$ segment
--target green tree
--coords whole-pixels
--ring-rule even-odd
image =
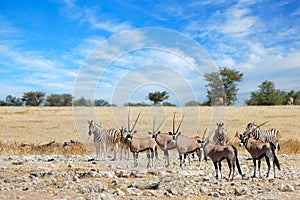
[[[154,106],[156,106],[160,104],[160,102],[161,102],[168,99],[169,97],[167,92],[166,91],[160,92],[161,91],[157,91],[153,93],[149,93],[147,98],[154,103]]]
[[[73,105],[76,106],[92,106],[92,101],[90,99],[86,99],[83,97],[79,98],[81,99],[76,100],[76,98],[73,102]]]
[[[71,94],[69,94],[66,93],[61,95],[62,97],[62,105],[65,106],[72,106],[72,102],[73,98]]]
[[[201,104],[199,102],[195,101],[190,101],[186,103],[185,102],[185,106],[198,106]]]
[[[24,102],[25,102],[26,107],[27,106],[38,106],[42,105],[43,101],[44,103],[45,97],[45,93],[43,92],[38,91],[36,92],[28,92],[24,93],[24,94],[21,100]]]
[[[72,100],[73,98],[71,94],[61,94],[63,95],[57,94],[52,94],[46,98],[46,105],[49,106],[71,106],[72,104]]]
[[[102,99],[98,99],[100,100],[95,100],[95,106],[109,106],[109,103],[106,101]]]
[[[146,106],[150,106],[150,105],[144,102],[139,103],[135,103],[129,102],[127,103],[125,103],[124,106],[134,106],[139,107],[144,106],[142,107]]]
[[[21,99],[18,98],[11,95],[8,95],[6,98],[6,105],[9,106],[22,106],[22,104],[23,104]]]
[[[259,90],[255,92],[252,92],[251,95],[250,99],[246,101],[246,104],[249,105],[282,105],[282,104],[285,100],[286,93],[285,95],[285,93],[275,89],[275,85],[273,82],[266,80],[264,81],[263,81],[261,85],[257,86],[259,87]]]
[[[62,106],[62,96],[58,94],[52,94],[46,98],[46,105],[49,106]]]
[[[243,74],[236,70],[227,68],[228,67],[221,67],[218,72],[206,73],[204,76],[208,88],[207,93],[208,101],[203,104],[211,105],[212,102],[218,97],[222,97],[226,104],[231,101],[233,101],[233,102],[237,99],[236,97],[238,90],[237,86],[237,82],[239,82],[242,80]]]
[[[176,105],[169,102],[164,102],[163,101],[162,106],[167,106],[176,107]]]

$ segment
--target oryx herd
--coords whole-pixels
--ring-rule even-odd
[[[222,178],[221,164],[222,160],[226,159],[229,170],[228,179],[233,180],[236,165],[239,174],[243,177],[245,177],[241,170],[238,157],[238,150],[234,145],[228,144],[229,139],[227,130],[222,122],[217,123],[212,133],[214,137],[206,137],[207,128],[202,137],[197,136],[189,137],[179,131],[185,115],[183,115],[176,130],[175,121],[176,114],[174,112],[172,132],[166,133],[162,133],[160,129],[166,118],[156,127],[156,121],[155,116],[153,122],[153,130],[148,132],[150,137],[139,133],[135,128],[141,113],[138,114],[132,127],[130,121],[130,110],[128,116],[128,127],[117,129],[103,129],[100,125],[93,121],[88,122],[89,127],[88,132],[89,135],[94,135],[94,141],[96,148],[96,154],[98,159],[107,159],[107,147],[114,149],[114,160],[117,160],[117,152],[119,152],[119,159],[122,160],[124,155],[127,160],[129,159],[129,152],[133,153],[134,167],[138,167],[138,156],[140,152],[146,152],[148,161],[147,168],[154,167],[155,158],[158,159],[158,155],[157,148],[159,147],[164,153],[165,166],[168,167],[170,165],[169,154],[169,150],[177,149],[180,162],[180,167],[186,166],[185,161],[190,154],[196,153],[199,159],[199,164],[200,168],[203,159],[207,161],[208,156],[214,165],[216,179],[219,178],[218,172]],[[261,158],[265,158],[268,167],[267,176],[269,178],[270,164],[270,159],[273,163],[274,173],[274,178],[276,177],[275,170],[275,165],[280,171],[280,164],[276,154],[280,148],[279,143],[279,131],[275,128],[267,130],[261,130],[260,127],[268,122],[257,125],[250,123],[248,124],[245,131],[241,134],[236,133],[235,137],[241,140],[239,146],[244,146],[251,156],[253,161],[254,171],[252,178],[256,177],[256,160],[258,163],[259,177],[260,175]]]

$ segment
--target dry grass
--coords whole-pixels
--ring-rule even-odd
[[[88,146],[92,146],[92,139],[87,136],[87,120],[93,119],[101,123],[103,128],[117,128],[121,126],[127,126],[127,118],[128,108],[124,107],[98,107],[92,110],[92,114],[87,111],[87,108],[83,108],[82,116],[80,119],[80,124],[74,122],[74,112],[72,107],[0,107],[0,142],[1,155],[5,150],[5,154],[23,154],[27,153],[40,154],[39,152],[48,154],[50,150],[41,148],[44,144],[48,144],[54,140],[56,147],[52,146],[52,153],[65,154],[73,154],[65,148],[61,148],[65,142],[70,140],[77,141],[84,143],[89,142]],[[300,113],[300,106],[251,106],[246,107],[221,107],[217,108],[207,107],[138,107],[130,108],[131,112],[131,120],[133,121],[139,112],[142,111],[139,121],[135,129],[142,133],[146,133],[153,128],[151,120],[154,115],[161,119],[166,115],[168,116],[162,128],[162,132],[167,132],[172,131],[172,117],[174,112],[178,113],[176,120],[176,124],[178,124],[182,113],[185,113],[185,118],[182,125],[181,130],[183,134],[191,136],[198,135],[202,136],[205,129],[214,127],[217,121],[224,121],[225,126],[228,130],[231,143],[236,143],[237,139],[234,136],[236,131],[243,132],[247,124],[254,121],[258,124],[266,121],[270,121],[261,128],[266,129],[276,127],[281,133],[281,150],[279,153],[295,154],[299,153]],[[71,150],[76,154],[82,154],[86,151],[81,143],[81,147],[76,145],[71,148],[79,148]],[[35,152],[35,146],[40,148]]]
[[[0,155],[15,155],[19,156],[24,155],[48,155],[52,154],[61,155],[83,155],[88,153],[88,152],[87,148],[83,145],[83,143],[71,141],[71,142],[58,143],[54,141],[46,144],[38,145],[30,143],[29,144],[25,143],[11,142],[8,143],[0,142]]]

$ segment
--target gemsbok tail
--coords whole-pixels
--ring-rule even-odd
[[[235,146],[231,145],[233,148],[235,153],[236,159],[236,164],[238,171],[241,176],[244,176],[242,173],[239,163],[238,158],[238,152]]]
[[[272,142],[270,142],[272,151],[274,156],[274,161],[273,161],[278,169],[280,170],[280,164],[275,152],[276,147],[275,146]]]

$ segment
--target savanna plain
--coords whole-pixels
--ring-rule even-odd
[[[184,168],[179,167],[178,153],[176,149],[170,151],[171,166],[164,167],[163,153],[159,150],[159,160],[155,160],[155,167],[150,169],[146,168],[146,154],[140,153],[138,161],[138,168],[133,168],[133,159],[118,161],[95,159],[95,153],[92,135],[88,136],[88,120],[93,120],[101,124],[102,128],[119,128],[128,125],[127,117],[129,108],[125,107],[104,107],[88,108],[80,107],[82,116],[78,118],[77,108],[67,107],[0,107],[0,199],[138,199],[268,199],[280,199],[287,198],[300,199],[300,106],[234,106],[230,107],[136,107],[130,108],[131,125],[141,110],[141,114],[135,129],[141,134],[148,135],[148,131],[152,130],[154,115],[158,124],[167,116],[161,128],[162,133],[172,131],[172,122],[174,113],[176,113],[175,127],[177,127],[183,113],[185,117],[179,130],[186,136],[202,136],[206,128],[209,134],[219,120],[225,123],[229,136],[229,143],[237,147],[240,165],[247,178],[242,178],[236,171],[234,181],[227,180],[229,170],[225,161],[222,166],[223,178],[216,181],[214,177],[214,168],[211,161],[203,162],[201,168],[196,158]],[[236,132],[243,133],[247,124],[254,121],[257,125],[269,121],[260,128],[262,129],[277,128],[280,132],[280,148],[278,155],[282,170],[276,170],[276,178],[273,178],[273,169],[271,169],[270,177],[266,179],[266,162],[262,159],[261,177],[252,179],[253,165],[250,155],[246,150],[238,145],[239,141],[235,136]],[[108,154],[112,156],[112,150]]]

